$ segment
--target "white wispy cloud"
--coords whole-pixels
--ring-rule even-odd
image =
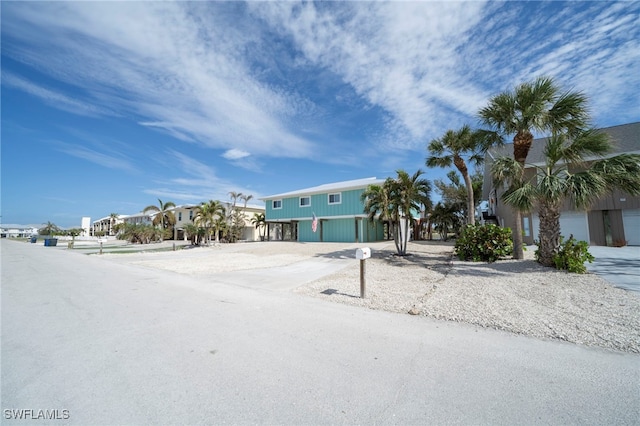
[[[456,49],[466,41],[465,32],[482,19],[482,3],[443,3],[433,4],[416,2],[402,3],[357,3],[323,5],[311,3],[271,2],[265,3],[251,3],[255,13],[263,18],[272,26],[293,39],[308,61],[332,70],[354,88],[356,92],[371,104],[382,108],[388,114],[387,133],[383,138],[400,146],[412,146],[423,141],[424,137],[447,122],[456,121],[456,117],[473,114],[484,100],[484,93],[476,88],[464,75]]]
[[[490,96],[541,74],[550,74],[563,84],[586,92],[591,98],[595,118],[619,123],[640,117],[640,43],[640,7],[637,2],[286,2],[137,2],[111,3],[52,2],[3,5],[3,53],[79,90],[83,97],[75,99],[15,76],[6,83],[75,112],[101,114],[110,110],[129,117],[142,125],[160,130],[178,139],[221,150],[224,159],[249,169],[259,169],[256,158],[275,157],[308,158],[333,164],[347,158],[381,159],[389,150],[407,150],[412,157],[431,139],[465,123],[475,124],[475,114]],[[345,129],[357,128],[362,136],[356,141],[340,141]],[[364,117],[378,122],[364,126]]]
[[[469,77],[481,82],[494,94],[511,88],[524,81],[529,81],[540,75],[548,75],[555,78],[564,88],[582,91],[589,96],[593,115],[599,125],[619,124],[636,120],[640,114],[640,72],[640,27],[636,24],[640,18],[640,6],[633,2],[542,2],[533,4],[516,2],[487,4],[486,14],[492,17],[476,29],[460,54],[472,59],[477,72],[470,73]]]
[[[308,156],[313,144],[285,125],[304,103],[296,96],[289,98],[285,90],[275,89],[253,77],[246,59],[241,55],[244,44],[251,42],[252,33],[236,30],[210,10],[219,7],[212,3],[119,3],[117,8],[109,3],[69,3],[17,4],[9,10],[11,24],[5,31],[24,42],[27,47],[12,46],[7,53],[18,59],[25,60],[68,84],[73,84],[120,112],[138,117],[140,123],[163,129],[173,135],[215,148],[244,150],[265,155],[296,157]],[[33,45],[48,49],[52,54],[42,58],[32,54]],[[208,19],[199,19],[198,12],[207,13]]]
[[[106,168],[117,169],[129,172],[136,172],[136,169],[132,163],[127,159],[120,156],[111,155],[88,148],[83,146],[65,143],[58,143],[58,150],[67,154],[93,163]]]
[[[2,83],[8,87],[21,90],[40,99],[49,105],[75,114],[94,117],[108,115],[114,115],[111,111],[82,100],[73,98],[63,94],[55,90],[33,83],[10,72],[3,72],[2,79]]]
[[[227,201],[229,192],[240,192],[257,196],[250,188],[242,187],[227,179],[219,177],[215,168],[175,150],[168,150],[165,159],[171,165],[165,173],[179,177],[166,176],[162,179],[157,180],[158,187],[145,189],[144,192],[158,197],[164,197],[173,201],[192,202],[198,203],[204,200],[213,199],[223,201]]]
[[[248,152],[234,148],[225,152],[222,156],[227,159],[232,160],[236,160],[244,158],[249,156],[252,155]]]

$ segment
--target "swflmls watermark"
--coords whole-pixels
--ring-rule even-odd
[[[70,419],[70,411],[66,409],[4,409],[3,412],[4,419],[9,420],[66,420]]]

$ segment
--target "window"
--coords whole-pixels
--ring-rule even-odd
[[[530,227],[529,218],[530,217],[526,216],[522,218],[523,222],[523,234],[525,237],[529,237],[531,235],[530,231]]]
[[[332,194],[328,194],[328,203],[329,205],[336,204],[341,204],[341,193],[334,193]]]
[[[189,220],[193,220],[193,210],[190,210],[189,213]]]
[[[178,221],[182,221],[182,212],[178,212]]]
[[[272,203],[272,208],[275,209],[281,209],[282,207],[282,200],[273,200]]]
[[[307,207],[311,205],[311,201],[309,196],[305,196],[307,197],[300,197],[299,207]]]

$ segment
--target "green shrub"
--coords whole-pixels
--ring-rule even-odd
[[[466,225],[462,230],[455,244],[455,254],[462,260],[493,262],[501,258],[511,254],[513,247],[510,228],[502,228],[492,224],[485,225]]]
[[[588,243],[585,241],[576,241],[572,234],[566,242],[563,242],[564,237],[560,236],[560,246],[557,253],[552,258],[557,269],[567,270],[569,272],[582,274],[588,272],[584,264],[587,262],[592,263],[595,257],[588,252]]]

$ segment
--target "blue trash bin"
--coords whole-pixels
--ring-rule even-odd
[[[30,242],[32,243],[36,243],[37,241],[37,237],[31,237]]]
[[[57,243],[58,239],[56,238],[46,238],[44,241],[44,246],[52,247],[53,246],[57,246]]]

